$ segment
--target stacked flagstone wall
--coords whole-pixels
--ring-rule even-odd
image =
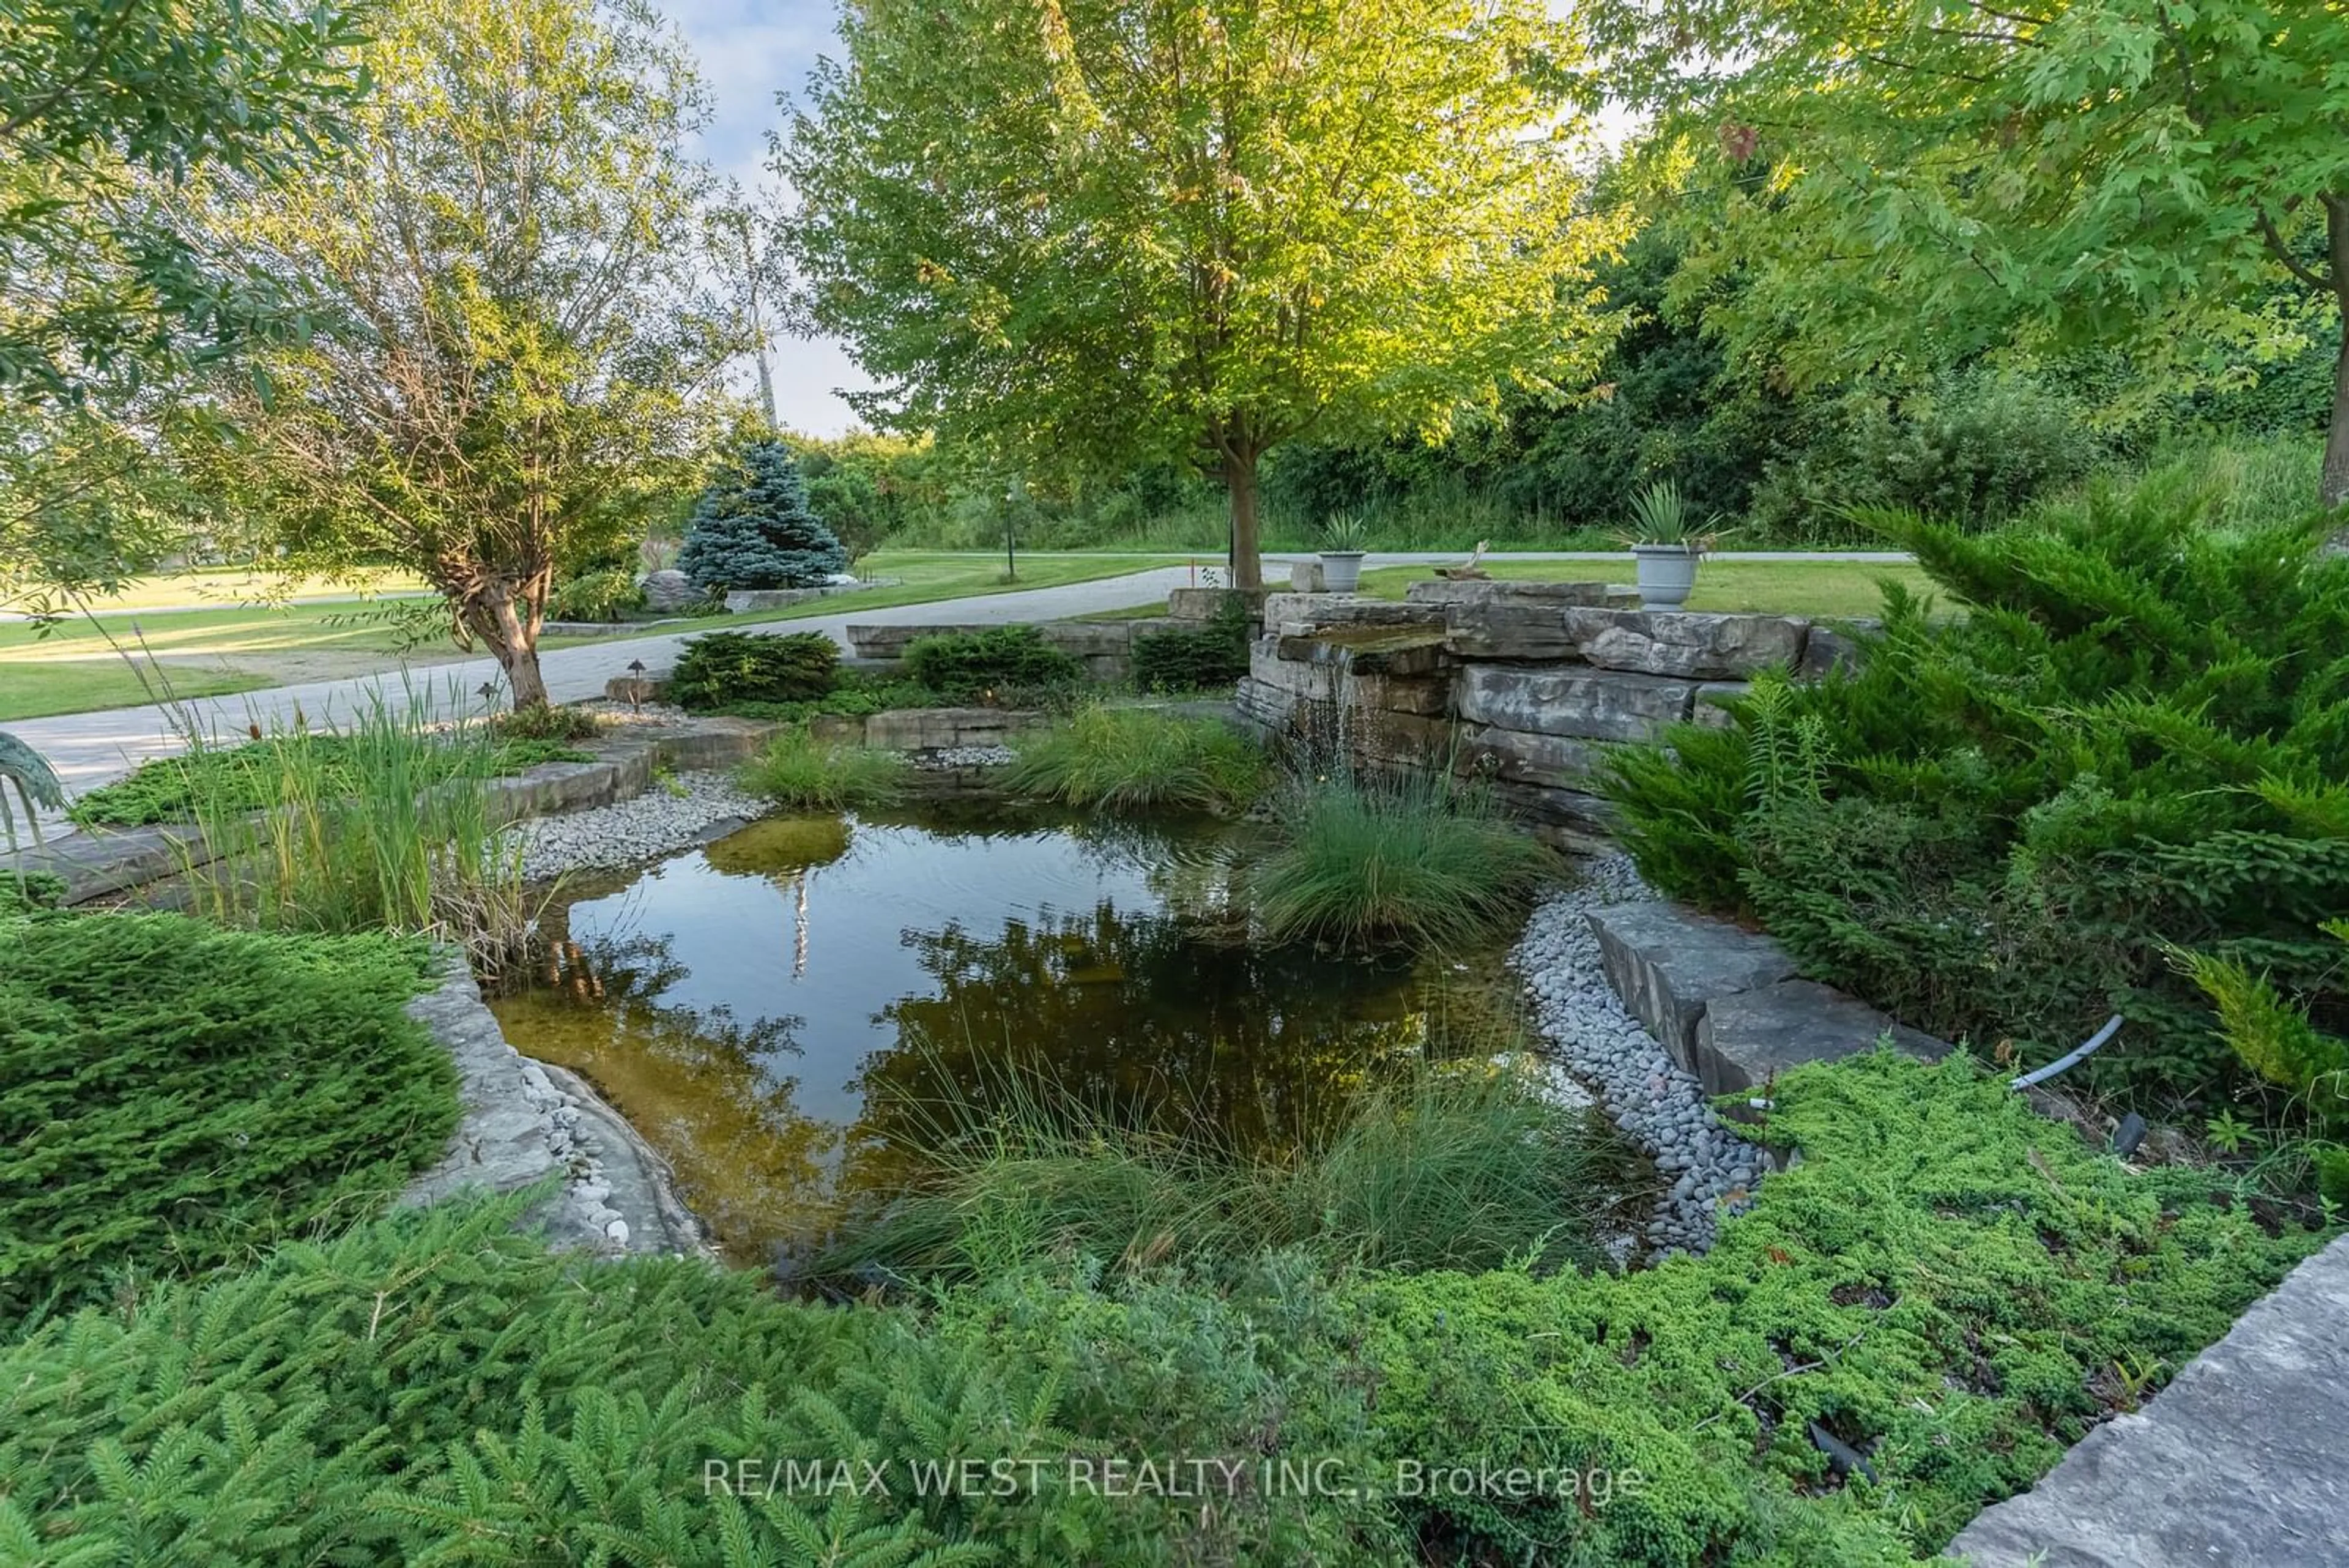
[[[1441,765],[1489,777],[1505,802],[1570,847],[1594,847],[1609,831],[1608,807],[1596,793],[1595,776],[1609,748],[1648,738],[1670,722],[1728,722],[1719,701],[1744,691],[1755,673],[1778,665],[1806,680],[1853,656],[1854,642],[1837,629],[1794,616],[1642,611],[1633,590],[1603,583],[1430,582],[1413,585],[1402,603],[1327,594],[1272,594],[1237,702],[1241,716],[1263,734],[1304,736],[1372,767]]]

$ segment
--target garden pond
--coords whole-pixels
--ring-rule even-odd
[[[1217,821],[1157,822],[964,804],[851,815],[778,815],[642,868],[570,878],[546,913],[544,959],[492,1003],[518,1049],[583,1073],[674,1166],[682,1190],[730,1258],[751,1263],[819,1236],[843,1204],[903,1189],[942,1126],[1036,1091],[1123,1124],[1194,1130],[1257,1153],[1295,1147],[1369,1086],[1430,1056],[1487,1055],[1525,1044],[1505,949],[1420,962],[1250,941],[1243,869],[1262,830]]]

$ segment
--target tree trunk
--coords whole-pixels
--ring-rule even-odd
[[[467,622],[497,658],[507,678],[513,711],[547,706],[550,698],[541,672],[535,644],[541,618],[527,597],[518,603],[512,585],[500,580],[480,590],[467,609]]]
[[[1258,496],[1258,454],[1252,447],[1226,447],[1223,470],[1229,498],[1231,587],[1255,590],[1262,587],[1261,556],[1257,514]]]
[[[2335,382],[2329,429],[2321,473],[2321,498],[2325,504],[2335,506],[2349,503],[2349,277],[2336,284],[2336,296],[2341,302],[2344,325],[2342,343],[2337,360]]]
[[[2321,498],[2325,504],[2338,506],[2349,501],[2349,195],[2332,195],[2325,198],[2331,281],[2342,320],[2342,343],[2337,359],[2335,383],[2328,436],[2321,473]]]

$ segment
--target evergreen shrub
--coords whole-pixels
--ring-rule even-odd
[[[13,1561],[350,1562],[967,1563],[992,1552],[1032,1563],[1523,1562],[1796,1567],[1907,1563],[1935,1553],[1979,1508],[2032,1484],[2094,1423],[2139,1405],[2323,1238],[2258,1215],[2205,1172],[2127,1169],[1960,1060],[1930,1067],[1885,1053],[1783,1076],[1764,1137],[1806,1157],[1769,1181],[1710,1253],[1638,1272],[1325,1273],[1294,1252],[1237,1258],[1210,1282],[1187,1268],[1066,1256],[935,1291],[916,1307],[822,1305],[778,1299],[766,1277],[683,1259],[594,1262],[509,1232],[522,1198],[395,1216],[332,1241],[291,1242],[251,1269],[196,1285],[150,1285],[0,1347],[0,1547]],[[1212,1501],[1070,1484],[1071,1460],[1237,1457],[1247,1483]],[[917,1488],[910,1467],[944,1459],[1039,1460],[1038,1481],[999,1491]],[[1403,1467],[1574,1472],[1537,1495],[1402,1489]],[[885,1469],[887,1488],[823,1494],[772,1478],[789,1460]],[[1286,1458],[1352,1496],[1260,1485],[1259,1463]],[[1864,1456],[1867,1473],[1838,1474],[1809,1437],[1813,1424]]]
[[[181,916],[41,914],[0,922],[0,1324],[100,1297],[125,1278],[181,1275],[256,1257],[283,1237],[346,1226],[377,1210],[413,1171],[440,1156],[456,1118],[455,1073],[446,1051],[401,1010],[422,985],[424,947],[386,938],[288,938],[228,931]]]
[[[815,631],[774,635],[714,631],[688,640],[671,676],[669,698],[690,711],[708,711],[740,703],[788,703],[816,700],[833,690],[839,674],[839,649],[830,637]]]
[[[1048,702],[1063,700],[1084,681],[1084,670],[1074,658],[1048,643],[1035,626],[1011,625],[916,639],[905,649],[902,664],[906,677],[954,701],[983,701],[1000,707],[1031,701]]]
[[[1177,693],[1229,690],[1248,674],[1250,627],[1247,602],[1237,595],[1227,595],[1210,621],[1195,628],[1174,628],[1135,638],[1132,652],[1133,677],[1137,687],[1146,692]]]
[[[1733,728],[1677,727],[1653,744],[1614,753],[1605,787],[1620,813],[1623,841],[1659,890],[1763,924],[1817,978],[1854,992],[1918,1027],[2039,1060],[2074,1046],[2115,1011],[2132,1024],[2087,1070],[2108,1085],[2207,1095],[2240,1080],[2199,991],[2169,961],[2172,948],[2252,965],[2327,1018],[2349,1005],[2342,967],[2315,928],[2349,903],[2349,562],[2315,549],[2335,522],[2315,514],[2223,531],[2206,526],[2214,495],[2174,473],[2129,487],[2102,484],[1992,535],[1890,514],[1873,521],[1967,611],[1954,622],[1894,588],[1857,670],[1810,686],[1764,679],[1732,707]]]

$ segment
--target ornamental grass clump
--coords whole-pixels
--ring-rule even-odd
[[[1591,1234],[1612,1198],[1601,1141],[1585,1117],[1547,1106],[1512,1071],[1484,1062],[1423,1070],[1365,1090],[1340,1118],[1282,1150],[1237,1148],[1204,1109],[1142,1117],[1102,1109],[1041,1075],[1007,1071],[989,1078],[983,1096],[903,1106],[925,1171],[876,1215],[850,1218],[803,1272],[816,1282],[886,1275],[931,1282],[973,1278],[1080,1252],[1123,1272],[1175,1263],[1212,1272],[1244,1266],[1268,1250],[1297,1250],[1327,1269],[1470,1270],[1519,1265],[1543,1272],[1588,1263],[1597,1256]]]
[[[1558,867],[1556,854],[1502,815],[1485,786],[1436,770],[1376,780],[1342,771],[1322,777],[1300,777],[1289,785],[1275,814],[1287,838],[1258,867],[1253,880],[1257,915],[1274,940],[1314,939],[1350,946],[1393,942],[1424,950],[1457,949],[1493,938],[1524,915],[1536,891]]]
[[[199,753],[179,777],[193,831],[174,837],[190,909],[222,923],[289,931],[336,934],[382,930],[421,935],[464,947],[485,971],[496,968],[522,953],[543,900],[525,887],[522,840],[504,831],[510,815],[493,787],[504,747],[484,722],[436,725],[414,693],[401,708],[376,694],[352,723],[323,734],[301,724],[260,744]]]
[[[790,809],[837,811],[883,805],[902,796],[910,766],[902,753],[815,738],[804,725],[779,732],[761,753],[741,768],[736,779],[740,789]]]
[[[1080,806],[1100,805],[1123,810],[1158,808],[1222,811],[1244,808],[1263,791],[1268,767],[1261,749],[1218,721],[1179,718],[1151,710],[1096,707],[1084,708],[1051,729],[1015,737],[1016,760],[1004,773],[1005,783],[1017,791]]]

